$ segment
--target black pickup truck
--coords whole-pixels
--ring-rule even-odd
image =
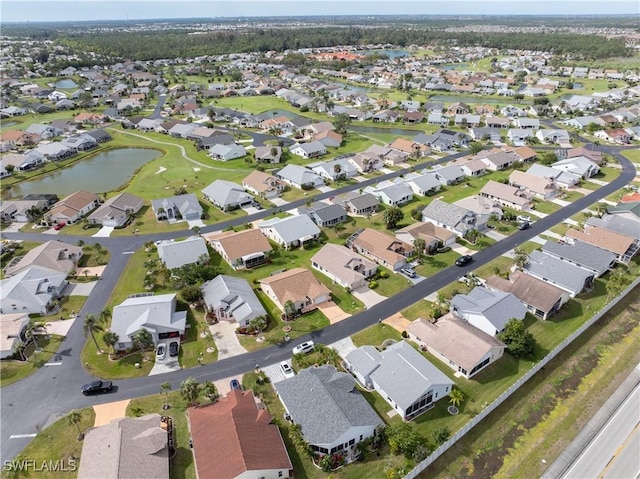
[[[86,384],[82,387],[82,394],[86,396],[92,394],[108,392],[114,387],[111,381],[102,381],[98,380],[90,383]]]

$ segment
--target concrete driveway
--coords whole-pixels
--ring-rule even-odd
[[[365,286],[353,291],[352,290],[352,294],[362,302],[364,303],[366,308],[369,308],[381,302],[386,300],[387,298],[377,293],[369,288]]]
[[[327,301],[318,305],[318,309],[328,318],[331,324],[338,322],[351,316],[350,314],[344,312],[341,308],[331,301]]]
[[[247,352],[241,345],[235,332],[238,324],[225,321],[219,321],[219,322],[209,327],[211,333],[218,350],[218,360],[242,354]]]
[[[63,292],[63,295],[68,296],[89,296],[93,289],[97,283],[97,281],[91,281],[93,282],[81,283],[68,283]]]
[[[383,320],[383,325],[387,325],[392,327],[401,333],[404,331],[406,331],[408,326],[411,322],[405,318],[402,314],[399,312]]]
[[[340,340],[333,343],[327,345],[327,346],[335,349],[342,358],[343,358],[347,355],[352,351],[357,349],[350,336]]]
[[[284,206],[288,204],[289,203],[285,200],[281,198],[272,198],[269,200],[273,205],[278,206]]]
[[[92,237],[109,237],[115,228],[113,227],[108,226],[104,226],[99,229]]]
[[[73,324],[75,320],[75,318],[72,319],[47,322],[47,326],[46,328],[47,334],[51,334],[63,336],[66,336],[69,330]]]
[[[130,403],[130,399],[103,404],[93,406],[95,414],[94,427],[106,425],[115,419],[124,418],[126,415],[126,409]]]

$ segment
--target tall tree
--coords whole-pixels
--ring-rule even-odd
[[[132,335],[133,344],[137,344],[141,351],[150,348],[154,345],[153,338],[150,332],[144,328],[141,328]]]
[[[422,258],[421,257],[425,250],[426,246],[426,241],[422,238],[416,238],[413,242],[413,247],[416,252],[418,260]]]
[[[216,385],[212,381],[206,380],[201,386],[201,390],[202,394],[210,400],[215,401],[218,397],[218,391]]]
[[[514,357],[523,358],[532,358],[535,350],[535,339],[531,333],[526,330],[522,321],[512,318],[506,324],[502,332],[497,335],[498,339],[507,345],[507,349]]]
[[[96,315],[92,314],[87,314],[84,320],[83,327],[85,338],[89,333],[93,340],[95,345],[98,352],[100,352],[100,348],[95,337],[95,334],[102,331],[103,327],[99,319]]]
[[[168,381],[164,383],[162,383],[160,390],[162,391],[160,392],[165,394],[165,404],[163,405],[163,409],[166,410],[170,408],[168,394],[169,396],[169,393],[172,389],[171,385]]]
[[[295,315],[297,312],[295,304],[290,300],[289,300],[285,302],[284,307],[284,314],[286,319],[289,320],[293,319]]]
[[[199,393],[200,386],[196,379],[192,377],[189,377],[182,382],[180,386],[180,393],[190,406],[195,406]]]
[[[395,228],[399,222],[404,219],[404,214],[400,208],[396,206],[391,206],[385,210],[383,214],[383,220],[385,223],[386,228],[390,230]]]

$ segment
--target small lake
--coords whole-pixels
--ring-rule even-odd
[[[125,184],[139,168],[163,154],[159,151],[150,149],[132,148],[120,148],[100,153],[85,160],[78,162],[71,166],[31,181],[23,182],[12,187],[9,193],[11,197],[15,198],[34,193],[52,193],[62,197],[70,194],[80,189],[95,193],[101,193],[114,190]]]
[[[53,86],[59,89],[73,89],[78,88],[78,84],[76,84],[73,80],[69,79],[63,79],[65,80],[60,80],[54,83]]]
[[[460,68],[464,68],[468,67],[468,63],[456,63],[454,64],[448,64],[434,65],[438,68],[448,71]]]

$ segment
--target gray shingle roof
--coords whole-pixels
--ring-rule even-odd
[[[490,290],[482,287],[476,287],[467,295],[461,294],[455,295],[451,300],[451,309],[457,315],[466,319],[470,316],[479,314],[485,317],[498,331],[502,331],[506,323],[512,318],[523,319],[526,314],[526,308],[513,294]]]
[[[248,282],[244,279],[225,275],[220,275],[212,280],[208,281],[202,285],[203,299],[208,308],[212,310],[218,310],[222,308],[240,324],[247,324],[252,320],[258,317],[265,317],[267,314]]]
[[[157,247],[160,258],[167,268],[171,270],[189,264],[197,263],[203,256],[209,257],[205,240],[198,236],[192,236],[182,241],[166,240],[157,243]]]
[[[323,181],[321,176],[314,172],[308,169],[298,165],[288,164],[276,173],[275,176],[299,185],[308,184],[315,184]]]
[[[356,388],[354,378],[347,373],[339,372],[332,366],[325,366],[304,369],[295,376],[274,384],[278,394],[295,423],[300,424],[305,439],[311,444],[330,444],[354,427],[368,426],[375,427],[384,424],[373,409]]]
[[[300,215],[283,218],[275,218],[263,222],[257,225],[259,228],[272,227],[286,243],[290,243],[305,237],[312,236],[320,234],[320,230],[313,222],[307,214],[301,214]]]
[[[639,217],[638,221],[631,219],[622,217],[615,214],[606,215],[602,218],[592,217],[587,220],[586,224],[590,226],[595,226],[626,235],[637,240],[640,240],[640,205],[636,204],[637,205],[633,206],[627,210]],[[625,212],[621,208],[619,212]],[[623,204],[618,206],[623,206]]]
[[[233,182],[218,179],[202,189],[203,194],[207,196],[213,202],[220,207],[225,208],[236,207],[240,205],[252,202],[253,198],[250,194],[246,192],[242,186]]]
[[[432,220],[448,226],[457,231],[464,232],[468,228],[466,224],[463,224],[467,217],[470,219],[473,218],[472,224],[475,225],[475,215],[467,209],[459,206],[447,203],[438,199],[434,199],[423,211],[423,221]]]
[[[524,271],[542,279],[551,281],[554,284],[564,289],[577,293],[583,290],[586,279],[595,274],[593,273],[540,251],[533,251],[529,256],[529,263],[525,266]]]
[[[551,241],[546,241],[541,250],[560,259],[564,259],[595,272],[599,275],[607,271],[615,261],[616,255],[613,253],[580,241],[575,241],[574,244],[562,243]]]

